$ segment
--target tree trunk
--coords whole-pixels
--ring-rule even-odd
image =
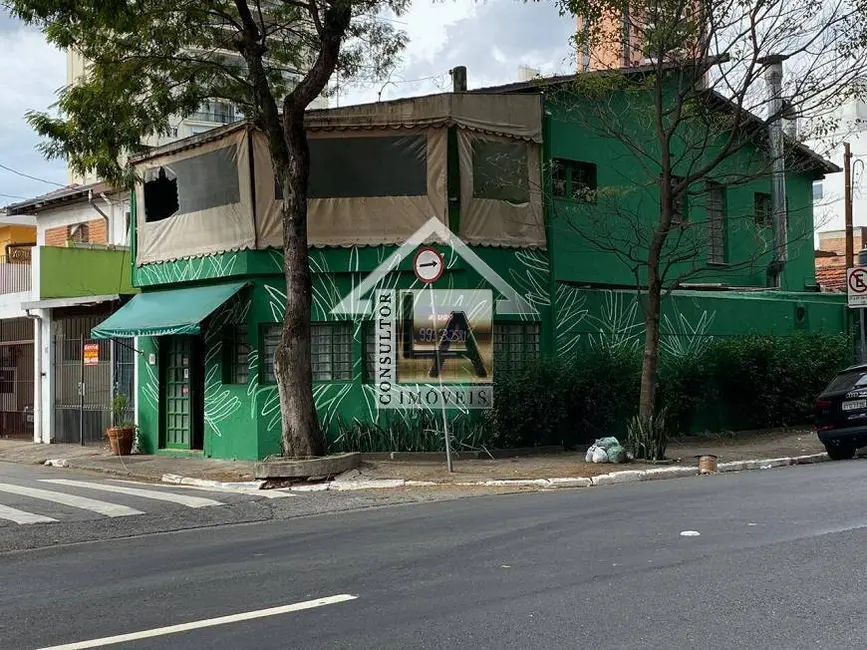
[[[639,415],[642,421],[647,422],[654,415],[655,409],[657,376],[659,353],[661,299],[661,285],[655,268],[649,268],[647,308],[645,314],[645,337],[640,384]]]
[[[277,169],[284,195],[283,213],[284,271],[286,283],[286,308],[279,343],[274,356],[282,418],[282,439],[283,455],[293,457],[321,456],[325,454],[325,439],[319,424],[313,396],[311,356],[311,322],[312,284],[308,258],[307,221],[307,182],[309,174],[309,150],[304,127],[304,107],[291,114],[286,122],[286,134],[290,160],[286,168]]]

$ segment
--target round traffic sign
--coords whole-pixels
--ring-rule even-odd
[[[416,276],[421,282],[428,284],[435,282],[443,275],[445,268],[444,258],[440,252],[431,247],[422,247],[417,252],[414,258],[413,265],[413,269]]]
[[[850,292],[857,294],[862,294],[867,293],[867,269],[861,268],[855,268],[850,273],[848,283]]]

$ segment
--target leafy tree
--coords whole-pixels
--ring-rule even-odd
[[[377,78],[393,67],[405,43],[405,35],[380,14],[387,9],[400,16],[408,5],[408,0],[163,0],[7,0],[11,13],[28,23],[41,26],[49,42],[61,48],[79,51],[88,63],[88,75],[59,93],[59,117],[33,112],[27,116],[35,130],[47,139],[42,148],[48,158],[63,157],[77,173],[94,172],[109,183],[132,182],[122,163],[125,156],[140,150],[143,139],[169,133],[171,116],[184,117],[196,111],[204,100],[224,100],[238,107],[267,137],[270,155],[285,198],[283,207],[284,267],[287,289],[286,311],[275,361],[282,415],[283,453],[290,456],[313,456],[325,454],[324,437],[317,418],[312,393],[310,322],[311,288],[307,240],[307,200],[309,152],[304,123],[305,109],[325,91],[333,75],[350,79]]]
[[[807,154],[798,142],[824,133],[835,123],[835,109],[862,89],[860,78],[866,61],[864,12],[847,0],[557,0],[562,10],[579,16],[576,40],[579,69],[596,73],[579,75],[569,91],[577,94],[579,118],[598,137],[618,142],[627,153],[618,161],[623,172],[622,192],[595,191],[587,210],[579,211],[578,228],[590,224],[588,240],[598,249],[617,255],[630,268],[643,295],[645,336],[638,418],[649,424],[655,414],[662,300],[687,280],[707,273],[712,244],[716,219],[694,219],[689,206],[697,203],[704,214],[719,183],[731,186],[772,178],[778,200],[768,207],[769,237],[755,223],[755,213],[737,215],[756,235],[756,253],[740,263],[751,265],[771,257],[770,286],[780,286],[790,238],[812,237],[812,233],[787,233],[783,170],[795,173]],[[780,93],[770,93],[769,76],[775,69],[776,55],[785,60]],[[783,135],[783,125],[789,125],[795,116],[801,132]],[[652,204],[655,218],[646,220],[647,206]],[[642,186],[633,170],[641,170]]]

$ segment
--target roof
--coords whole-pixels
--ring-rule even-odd
[[[633,75],[644,74],[657,71],[660,67],[655,63],[647,63],[649,64],[620,68],[596,70],[579,73],[546,77],[540,77],[526,81],[516,82],[502,85],[485,87],[467,91],[471,93],[508,93],[530,91],[537,91],[542,87],[548,87],[564,85],[573,82],[580,77],[585,79],[588,75],[595,77],[628,74]],[[709,68],[720,63],[728,61],[729,57],[725,55],[708,57],[700,60],[696,58],[695,63],[703,62]],[[673,70],[679,68],[680,64],[673,62],[661,65],[663,70]]]
[[[825,291],[843,292],[846,287],[846,273],[845,260],[842,259],[836,262],[831,262],[821,265],[817,265],[815,272],[817,284]]]
[[[655,63],[639,66],[607,70],[599,70],[573,74],[538,78],[531,80],[470,90],[469,93],[510,93],[539,92],[547,88],[553,88],[570,84],[581,78],[589,76],[606,76],[616,74],[637,75],[657,71],[658,67]],[[843,169],[803,144],[785,136],[793,148],[814,164],[815,168],[826,174],[841,172]],[[736,104],[715,90],[707,90],[708,98],[722,107],[731,109],[738,108]],[[746,122],[752,126],[764,126],[764,120],[754,113],[747,111]],[[729,57],[710,57],[705,60],[708,67],[725,62]],[[662,66],[662,70],[672,70],[678,67],[677,62]]]
[[[428,95],[310,110],[305,112],[305,127],[308,132],[327,131],[434,128],[456,126],[478,132],[541,143],[543,139],[542,124],[542,95],[521,95],[513,93],[489,93],[487,97],[479,94],[446,92]],[[128,160],[134,164],[165,155],[172,154],[223,138],[240,130],[256,128],[251,120],[245,120],[215,128],[194,136],[171,142],[131,156]]]
[[[33,198],[6,206],[6,212],[8,216],[34,214],[48,207],[55,207],[59,205],[72,203],[86,198],[93,193],[97,194],[115,191],[110,186],[102,181],[85,185],[73,184]]]

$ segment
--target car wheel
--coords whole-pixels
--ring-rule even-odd
[[[843,446],[838,446],[826,445],[826,450],[830,459],[833,460],[844,460],[851,459],[855,456],[857,449],[853,447]]]

